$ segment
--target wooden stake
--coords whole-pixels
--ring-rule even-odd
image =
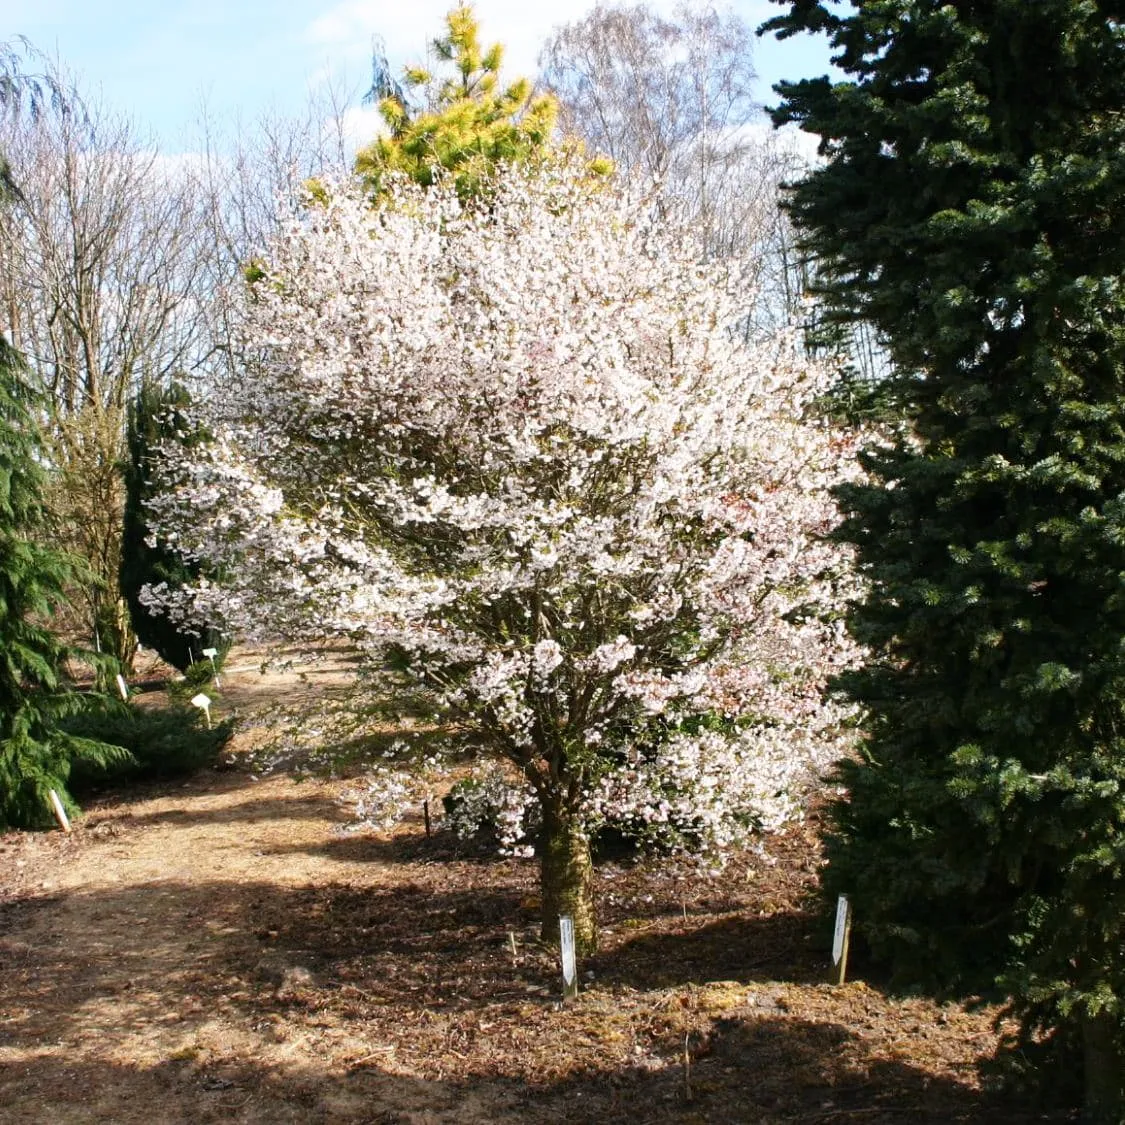
[[[432,834],[430,813],[429,806],[429,801],[425,800],[423,803],[423,811],[426,837],[430,838]]]
[[[691,1059],[689,1045],[689,1040],[690,1032],[686,1032],[684,1037],[683,1058],[684,1092],[686,1101],[690,1102],[694,1099],[691,1084]]]
[[[68,834],[71,832],[71,827],[61,801],[57,792],[53,788],[49,792],[49,798],[54,815],[61,829]]]
[[[509,943],[514,966],[517,964],[518,950],[517,945],[516,936],[514,931],[509,931]]]

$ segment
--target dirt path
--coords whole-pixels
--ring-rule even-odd
[[[317,1016],[324,947],[314,921],[331,910],[331,893],[346,887],[352,906],[361,898],[393,909],[385,864],[332,853],[341,816],[330,787],[280,778],[251,785],[228,780],[210,792],[189,792],[137,803],[121,814],[93,819],[77,839],[35,865],[46,877],[38,894],[8,912],[2,945],[4,1013],[0,1033],[0,1115],[11,1121],[292,1121],[431,1120],[452,1102],[439,1083],[411,1081],[411,1064],[396,1067],[403,1082],[354,1065],[362,1060],[394,1061],[396,1046],[333,1013]]]
[[[56,834],[0,836],[0,1120],[6,1123],[151,1122],[329,1123],[708,1122],[902,1121],[1025,1121],[1046,1119],[984,1097],[976,1084],[972,1062],[994,1044],[987,1015],[915,1001],[892,1001],[862,984],[829,990],[800,899],[817,869],[812,835],[800,828],[778,843],[779,863],[742,862],[719,883],[675,884],[658,869],[602,869],[604,951],[583,970],[592,976],[577,1005],[558,1008],[553,956],[534,945],[535,871],[531,863],[466,856],[442,835],[428,840],[418,817],[390,836],[348,832],[343,781],[302,781],[239,769],[92,808],[69,839]],[[260,742],[262,717],[279,700],[306,707],[342,683],[348,669],[329,663],[262,676],[245,656],[224,687],[224,705],[243,711],[242,752]]]
[[[0,842],[4,895],[0,896],[0,1120],[13,1122],[362,1121],[439,1121],[462,1101],[462,1092],[415,1077],[410,1063],[396,1064],[397,1045],[336,1014],[318,1014],[326,942],[317,921],[330,916],[330,938],[338,938],[353,919],[332,913],[333,895],[347,889],[349,907],[365,902],[395,911],[393,891],[412,864],[364,855],[362,842],[343,833],[348,816],[339,799],[342,784],[234,773],[204,775],[163,795],[93,807],[68,840],[60,835],[10,835]],[[325,683],[338,683],[341,669],[319,665],[263,676],[245,659],[224,686],[223,705],[250,710],[280,699],[297,706],[323,696]],[[502,1120],[504,1108],[490,1106],[481,1120]],[[242,747],[257,742],[253,726],[240,736]],[[333,1000],[349,986],[336,979]]]

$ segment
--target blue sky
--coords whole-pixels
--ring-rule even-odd
[[[0,40],[23,35],[41,50],[58,57],[77,74],[85,91],[101,91],[108,106],[128,114],[168,152],[188,146],[203,102],[218,120],[239,116],[250,122],[266,109],[297,113],[311,92],[330,78],[342,90],[359,95],[368,76],[372,34],[381,35],[394,66],[423,59],[426,43],[441,31],[443,16],[454,0],[156,0],[4,0],[0,22]],[[475,0],[485,40],[505,43],[507,76],[533,73],[539,47],[554,27],[581,17],[593,6],[593,0]],[[822,40],[803,37],[780,44],[768,37],[759,41],[755,60],[761,83],[760,100],[771,102],[770,86],[779,79],[825,73],[829,51]],[[753,27],[780,9],[766,0],[735,0],[730,6]],[[648,0],[651,7],[667,13],[674,0]]]

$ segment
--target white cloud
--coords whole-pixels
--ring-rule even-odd
[[[152,153],[150,166],[152,173],[170,183],[174,183],[184,178],[199,176],[205,172],[210,159],[204,152],[190,151],[169,152],[157,151]]]
[[[379,6],[374,0],[346,0],[318,16],[306,29],[305,37],[308,42],[316,46],[334,49],[345,47],[358,36],[371,33],[380,17]]]
[[[415,0],[409,3],[388,4],[385,0],[343,0],[317,17],[305,30],[306,41],[336,58],[353,62],[369,58],[372,36],[383,39],[390,63],[395,70],[408,63],[424,62],[427,45],[443,31],[445,14],[456,5],[456,0]],[[555,28],[583,17],[594,5],[593,0],[557,0],[546,6],[527,0],[475,0],[473,6],[480,22],[482,39],[488,45],[499,40],[505,47],[504,73],[509,79],[535,75],[539,50]],[[653,0],[649,6],[660,12],[672,11],[674,0]]]
[[[762,117],[761,119],[741,127],[735,135],[760,144],[769,144],[781,156],[792,157],[801,164],[812,165],[820,161],[817,151],[819,138],[803,131],[795,125],[787,125],[775,130],[768,118]]]
[[[372,143],[375,137],[386,132],[386,127],[376,107],[372,105],[363,105],[348,108],[343,112],[340,126],[348,152],[353,152]]]

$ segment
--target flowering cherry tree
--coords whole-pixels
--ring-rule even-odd
[[[700,265],[694,247],[669,235],[640,202],[566,164],[503,171],[486,206],[463,206],[448,182],[426,189],[398,181],[378,208],[347,183],[289,221],[244,302],[245,374],[203,405],[214,443],[195,464],[183,466],[162,513],[166,537],[227,576],[165,600],[169,613],[225,618],[243,635],[350,636],[379,661],[391,657],[491,754],[507,762],[538,803],[545,932],[571,913],[580,947],[596,943],[588,836],[609,813],[652,827],[675,821],[683,841],[718,855],[747,826],[771,828],[791,814],[799,781],[840,754],[841,716],[821,699],[825,677],[851,657],[841,629],[808,606],[832,609],[847,562],[823,536],[837,518],[827,490],[850,460],[845,437],[811,414],[824,380],[787,337],[748,343],[735,310],[746,307],[738,276]]]

